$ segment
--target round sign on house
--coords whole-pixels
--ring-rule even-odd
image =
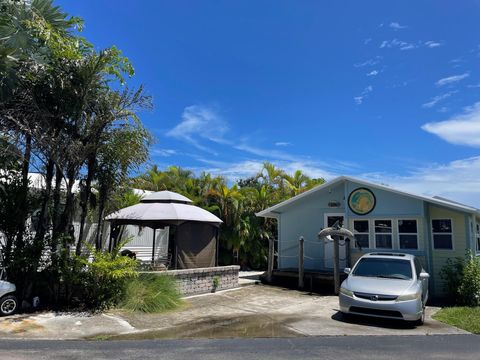
[[[366,188],[357,188],[351,192],[348,199],[348,203],[350,210],[354,213],[358,215],[365,215],[369,213],[374,209],[376,204],[376,200],[375,196],[372,191]]]

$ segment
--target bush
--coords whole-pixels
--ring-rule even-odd
[[[459,300],[461,305],[472,306],[480,306],[480,258],[474,256],[470,256],[465,265],[463,269],[463,275],[460,283],[458,289]]]
[[[446,265],[442,268],[440,272],[440,276],[445,282],[445,289],[448,295],[449,301],[453,303],[458,302],[458,288],[460,283],[462,279],[463,271],[465,264],[465,258],[460,258],[450,259],[452,258],[447,259]]]
[[[176,308],[182,303],[175,281],[172,277],[166,275],[144,274],[140,274],[137,278],[130,280],[127,284],[124,298],[120,305],[123,308],[132,311],[148,313],[155,313]]]
[[[94,310],[103,310],[115,306],[121,301],[124,296],[127,283],[138,276],[136,269],[137,261],[126,256],[118,256],[117,250],[111,253],[104,251],[92,250],[92,258],[80,257],[80,261],[84,266],[83,271],[80,276],[81,280],[81,292],[83,296],[83,300],[87,308]]]
[[[480,258],[477,257],[468,252],[464,259],[458,258],[454,260],[449,259],[444,267],[441,271],[441,276],[446,282],[446,289],[449,295],[454,302],[460,305],[473,306],[480,306]]]

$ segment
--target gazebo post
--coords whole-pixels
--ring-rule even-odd
[[[156,228],[153,228],[153,240],[152,244],[153,242],[152,249],[152,257],[151,261],[152,263],[152,267],[154,267],[155,250],[156,238]]]
[[[178,225],[176,225],[174,239],[174,255],[175,269],[177,269],[178,261],[177,263],[178,252],[177,239],[178,229]]]
[[[218,266],[219,250],[219,234],[220,230],[218,226],[216,229],[216,247],[215,262],[215,266]]]

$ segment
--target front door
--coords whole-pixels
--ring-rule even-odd
[[[324,239],[324,266],[329,269],[333,269],[334,265],[334,244],[333,240]],[[325,227],[332,227],[339,219],[343,224],[344,218],[344,214],[325,214],[325,218],[324,221]],[[346,248],[343,236],[340,239],[339,253],[340,261],[340,269],[346,268]]]

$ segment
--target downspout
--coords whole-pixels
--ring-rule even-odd
[[[427,267],[429,274],[431,275],[429,279],[429,292],[435,296],[435,279],[433,271],[433,256],[432,252],[433,246],[430,228],[431,218],[430,220],[429,204],[424,201],[424,227],[423,225],[425,236],[425,247]]]

